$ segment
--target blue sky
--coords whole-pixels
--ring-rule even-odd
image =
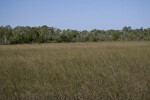
[[[62,29],[72,29],[83,30],[102,29],[106,30],[109,29],[122,29],[123,26],[130,26],[133,28],[139,28],[141,27],[146,28],[150,28],[150,0],[0,0],[0,26],[11,25],[12,27],[19,26],[40,26],[45,25]]]

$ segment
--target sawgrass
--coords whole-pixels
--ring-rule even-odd
[[[93,43],[89,42],[85,43],[62,43],[40,44],[32,44],[10,45],[0,45],[0,99],[3,100],[149,100],[150,98],[150,41],[133,41],[131,42],[99,42]]]

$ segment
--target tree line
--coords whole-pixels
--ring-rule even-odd
[[[139,29],[132,29],[129,25],[128,27],[124,26],[122,30],[100,30],[94,29],[90,31],[84,30],[82,31],[66,29],[68,30],[61,30],[57,28],[51,27],[49,27],[45,25],[37,27],[23,26],[18,26],[13,28],[9,25],[5,26],[1,26],[0,29],[0,44],[13,44],[32,43],[51,43],[70,42],[83,42],[90,41],[94,42],[101,41],[120,41],[139,40],[150,40],[150,28],[144,29],[142,27]]]

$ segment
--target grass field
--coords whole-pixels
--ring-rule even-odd
[[[0,100],[150,100],[150,41],[133,41],[131,42],[107,42],[85,43],[62,43],[40,44],[32,44],[10,45],[0,45]]]

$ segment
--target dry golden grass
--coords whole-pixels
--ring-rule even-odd
[[[133,41],[131,42],[107,42],[85,43],[65,43],[43,44],[34,44],[12,45],[0,45],[0,99],[3,100],[149,100],[150,98],[150,41]]]

